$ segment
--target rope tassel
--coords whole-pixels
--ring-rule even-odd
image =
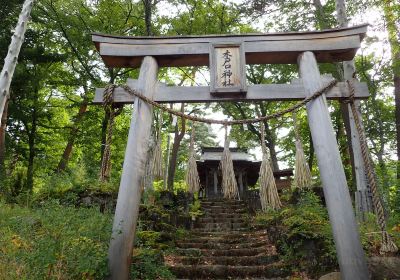
[[[297,123],[297,119],[295,113],[293,113],[293,117],[294,127],[296,142],[295,167],[294,186],[296,188],[302,189],[306,188],[310,188],[312,183],[311,174],[309,167],[307,163],[302,144]]]
[[[163,179],[164,173],[163,164],[162,149],[161,144],[162,146],[162,134],[161,136],[162,129],[162,125],[163,119],[162,112],[160,112],[159,123],[159,128],[158,130],[156,144],[154,148],[153,154],[152,167],[153,171],[153,175],[156,180],[160,180]]]
[[[222,189],[224,198],[229,199],[240,199],[239,194],[238,188],[235,176],[231,154],[229,148],[230,138],[229,140],[227,126],[225,126],[225,138],[224,149],[221,160],[220,164],[220,168],[222,172]]]
[[[278,193],[274,176],[268,156],[267,150],[265,144],[265,132],[264,125],[262,122],[261,127],[261,133],[262,149],[263,157],[260,169],[259,176],[260,191],[259,192],[262,209],[265,212],[268,208],[268,207],[274,210],[280,209],[282,206]]]
[[[119,115],[122,111],[122,107],[118,108],[113,106],[114,90],[116,86],[111,84],[110,86],[106,87],[105,91],[103,95],[103,106],[106,114],[109,114],[109,117],[107,125],[106,138],[103,154],[101,165],[100,176],[100,182],[104,182],[109,180],[111,172],[111,148],[113,132],[115,121],[115,117]]]
[[[195,128],[193,124],[192,126],[191,137],[189,151],[189,157],[185,181],[188,187],[188,191],[193,194],[198,192],[200,189],[200,182],[197,168],[196,157],[194,146]]]

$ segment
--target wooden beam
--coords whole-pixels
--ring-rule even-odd
[[[128,280],[129,278],[134,237],[138,216],[141,197],[141,183],[144,171],[151,129],[153,114],[152,107],[140,100],[135,102],[134,109],[132,115],[124,161],[115,213],[108,257],[111,275],[111,279],[116,280]],[[147,97],[152,98],[155,92],[155,87],[157,79],[158,66],[155,59],[151,57],[145,57],[142,64],[137,85],[139,90]],[[128,85],[132,86],[129,81]]]
[[[327,102],[324,96],[321,96],[307,104],[307,111],[310,129],[318,163],[325,199],[332,228],[341,275],[341,279],[348,280],[358,280],[369,279],[368,270],[366,263],[365,255],[361,245],[360,238],[353,210],[349,192],[340,154],[328,109]],[[313,53],[306,52],[299,56],[299,61],[300,75],[303,81],[304,86],[307,96],[311,95],[323,85],[317,63]]]
[[[248,90],[246,95],[236,95],[224,97],[211,95],[209,86],[188,87],[176,86],[166,86],[159,82],[156,87],[156,91],[154,96],[154,100],[160,103],[200,103],[238,101],[260,101],[264,100],[275,101],[293,101],[305,99],[306,95],[303,85],[301,83],[285,84],[276,84],[254,85],[248,86]],[[339,100],[348,97],[349,92],[343,81],[326,93],[326,97],[331,100]],[[131,95],[122,88],[116,88],[114,95],[114,103],[129,104],[134,103],[135,97]],[[355,82],[356,98],[365,99],[369,97],[368,89],[366,83]],[[104,88],[97,88],[93,102],[95,104],[102,104]],[[129,80],[129,82],[135,89],[137,84],[137,80]],[[326,77],[323,81],[327,83],[331,78]]]
[[[367,24],[350,28],[308,32],[264,34],[222,35],[167,37],[124,37],[96,34],[92,35],[92,39],[104,61],[108,67],[139,67],[142,56],[151,55],[157,59],[159,66],[209,66],[210,44],[239,44],[243,45],[247,64],[275,64],[296,63],[298,55],[306,50],[314,52],[319,62],[335,62],[349,60],[353,58],[367,30]]]

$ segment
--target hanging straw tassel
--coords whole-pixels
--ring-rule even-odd
[[[156,180],[160,180],[163,179],[164,174],[162,152],[161,143],[162,145],[162,134],[161,136],[162,128],[162,123],[163,121],[162,112],[160,112],[158,133],[155,147],[154,147],[152,164],[153,174],[153,175]]]
[[[236,198],[240,200],[238,188],[235,176],[232,159],[229,147],[230,140],[228,136],[227,126],[225,126],[225,139],[224,148],[220,164],[220,168],[222,172],[222,189],[224,198],[229,199],[236,199]]]
[[[195,128],[193,123],[192,125],[191,138],[190,142],[189,153],[189,158],[188,163],[185,180],[188,187],[188,191],[192,194],[197,193],[200,189],[200,182],[197,168],[196,157],[194,146]]]
[[[262,149],[263,157],[260,169],[259,176],[260,191],[259,192],[262,209],[265,212],[268,208],[272,208],[274,210],[280,209],[282,206],[278,193],[275,180],[271,166],[271,164],[268,158],[268,153],[265,144],[265,138],[264,125],[265,124],[261,123],[261,133]]]
[[[294,186],[294,188],[304,189],[305,188],[310,188],[312,183],[311,173],[305,157],[303,148],[302,143],[300,138],[299,129],[297,123],[296,113],[293,113],[293,119],[294,127],[296,142],[295,167]]]

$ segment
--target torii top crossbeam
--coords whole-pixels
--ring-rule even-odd
[[[210,55],[213,51],[212,47],[216,45],[239,46],[243,59],[242,64],[295,63],[299,55],[307,50],[313,52],[318,62],[336,62],[352,60],[366,33],[368,25],[360,25],[355,27],[320,31],[261,34],[227,35],[184,36],[162,37],[125,37],[97,34],[93,34],[93,40],[107,67],[123,67],[134,68],[139,67],[144,56],[151,56],[155,58],[159,66],[189,66],[210,65],[211,77],[219,76],[212,73],[215,67],[211,67]],[[211,95],[210,92],[217,91],[207,86],[186,87],[176,86],[168,86],[158,83],[154,100],[161,103],[180,102],[207,102],[239,100],[245,101],[258,100],[279,100],[284,101],[305,99],[304,86],[298,81],[288,84],[250,85],[239,91],[244,91],[248,94],[234,94],[229,96]],[[349,97],[344,83],[338,83],[338,85],[327,92],[327,99],[340,99]],[[135,98],[121,88],[117,88],[114,97],[114,103],[133,103]],[[355,98],[369,98],[368,90],[365,83],[354,82],[356,90]],[[93,103],[102,104],[104,89],[97,89]],[[246,77],[243,72],[237,76]],[[137,82],[131,79],[131,85]]]
[[[93,34],[92,39],[103,60],[108,67],[125,67],[134,68],[139,67],[144,56],[151,56],[155,57],[159,66],[205,66],[209,65],[210,44],[216,43],[243,44],[245,55],[246,64],[289,64],[296,63],[299,54],[306,51],[313,52],[318,62],[336,62],[352,60],[366,33],[368,24],[346,28],[325,30],[321,31],[255,34],[225,35],[183,36],[139,37],[116,36],[101,34]]]

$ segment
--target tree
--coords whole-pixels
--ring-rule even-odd
[[[387,0],[385,0],[380,3],[382,3],[388,36],[391,49],[391,61],[393,76],[394,94],[395,106],[396,131],[397,153],[398,164],[397,165],[397,179],[400,180],[400,5],[398,2]]]
[[[34,0],[26,0],[24,3],[23,8],[21,13],[10,45],[9,50],[4,63],[3,68],[0,74],[0,116],[2,116],[7,99],[8,99],[10,87],[16,65],[18,60],[18,56],[22,45],[24,40],[25,33],[33,5]]]

